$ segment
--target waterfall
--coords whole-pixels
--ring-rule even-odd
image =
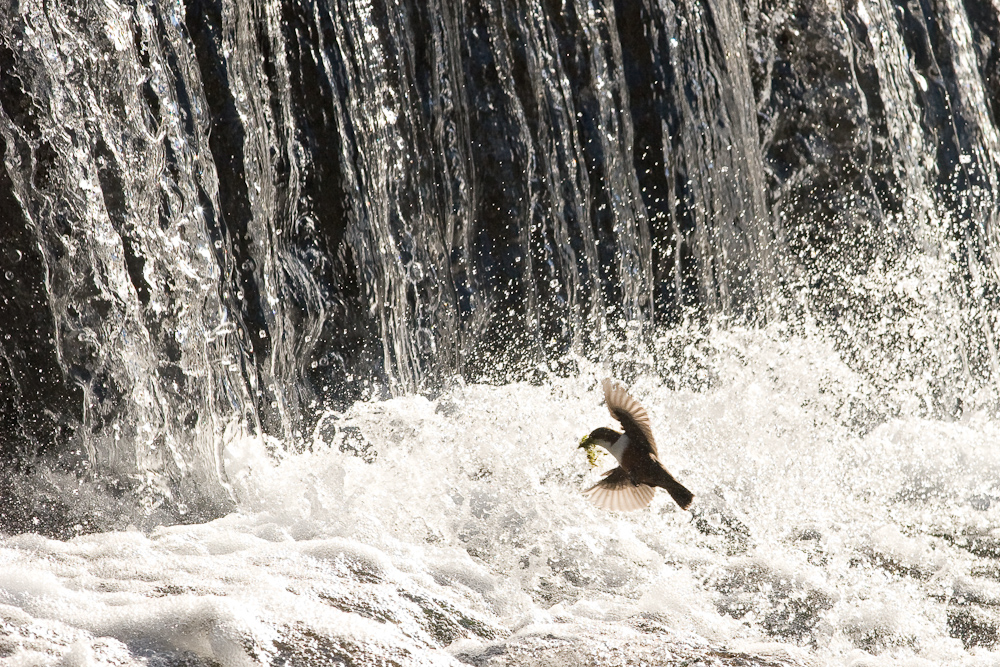
[[[822,328],[853,367],[881,379],[887,396],[906,385],[919,395],[924,414],[946,414],[996,399],[999,258],[996,234],[998,179],[998,10],[989,2],[864,0],[844,5],[764,0],[381,2],[361,0],[22,1],[0,9],[0,223],[3,231],[0,390],[3,460],[10,470],[113,471],[129,481],[122,493],[154,493],[183,505],[199,497],[209,517],[232,502],[219,452],[233,426],[282,448],[305,448],[323,413],[363,398],[436,391],[459,378],[500,382],[607,356],[612,348],[642,349],[657,332],[690,321]]]
[[[1000,4],[990,0],[393,0],[13,0],[0,7],[0,661],[47,665],[474,664],[982,664],[1000,648],[1000,421],[1000,238]],[[581,493],[612,467],[611,456],[586,463],[579,436],[617,421],[601,402],[603,378],[616,376],[647,411],[661,461],[696,497],[688,512],[658,491],[647,508],[627,513],[596,509]]]

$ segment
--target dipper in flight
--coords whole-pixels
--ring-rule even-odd
[[[694,495],[673,477],[660,463],[647,412],[620,384],[607,377],[602,383],[609,412],[623,426],[624,434],[606,427],[596,429],[582,439],[579,447],[591,451],[595,444],[604,447],[617,459],[619,466],[603,474],[606,478],[584,492],[594,504],[603,509],[626,511],[647,507],[654,495],[654,487],[664,488],[682,509],[689,509]]]

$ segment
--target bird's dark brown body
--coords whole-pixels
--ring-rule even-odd
[[[595,504],[605,509],[622,510],[640,509],[648,505],[653,497],[655,487],[664,488],[682,509],[688,509],[693,499],[693,494],[673,477],[660,462],[646,411],[622,386],[606,378],[602,383],[608,408],[613,417],[623,425],[624,433],[603,427],[596,429],[583,439],[580,446],[599,445],[609,450],[619,462],[619,466],[605,474],[606,478],[585,492]]]

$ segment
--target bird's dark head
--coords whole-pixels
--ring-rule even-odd
[[[602,446],[607,449],[612,445],[620,438],[622,434],[609,428],[601,427],[593,431],[582,439],[578,448],[583,448],[588,449],[596,445]]]

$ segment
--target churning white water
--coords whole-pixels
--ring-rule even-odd
[[[614,424],[601,403],[601,368],[582,363],[579,376],[503,386],[456,385],[432,401],[420,395],[362,403],[322,419],[309,450],[291,454],[232,425],[226,436],[222,462],[239,511],[210,523],[87,535],[60,542],[25,533],[0,539],[0,658],[6,665],[373,665],[377,664],[574,665],[997,664],[1000,655],[980,646],[994,643],[1000,616],[1000,430],[995,419],[970,406],[949,420],[919,418],[905,400],[891,403],[843,365],[821,338],[731,330],[689,343],[680,358],[704,389],[670,388],[651,375],[634,378],[631,391],[649,410],[663,461],[697,495],[692,512],[682,512],[660,491],[649,509],[628,514],[598,511],[579,493],[612,464],[608,455],[592,470],[576,444],[594,427]]]

